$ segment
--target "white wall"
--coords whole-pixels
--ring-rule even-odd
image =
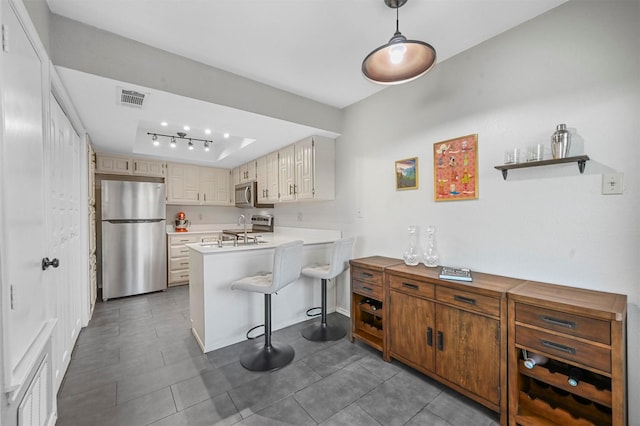
[[[360,247],[360,255],[379,254],[398,257],[404,249],[407,224],[436,225],[441,258],[444,264],[463,265],[486,272],[626,294],[629,298],[629,339],[630,395],[638,394],[640,379],[638,288],[640,231],[638,227],[640,136],[640,63],[638,22],[640,17],[638,2],[572,2],[444,63],[418,82],[389,90],[348,110],[339,146],[340,158],[349,158],[349,163],[339,162],[342,182],[355,182],[350,193],[356,196],[344,201],[352,218],[360,207],[365,219],[354,221],[357,233],[368,237]],[[473,201],[434,203],[433,195],[432,143],[471,133],[479,133],[479,200]],[[592,158],[581,176],[574,164],[512,172],[506,182],[493,166],[502,162],[504,149],[542,141],[547,142],[557,123],[567,123],[575,136],[574,145]],[[420,157],[420,190],[395,192],[392,161],[413,156]],[[600,195],[601,173],[612,170],[625,173],[625,194],[620,196]],[[640,412],[632,403],[633,418],[640,422]]]
[[[356,257],[378,254],[399,258],[405,249],[408,224],[416,224],[424,234],[427,225],[435,225],[442,263],[450,265],[463,265],[479,271],[629,295],[628,342],[629,395],[640,395],[640,298],[637,281],[640,274],[639,185],[640,135],[640,2],[618,1],[601,2],[572,1],[436,66],[429,74],[409,84],[392,87],[345,110],[342,135],[337,144],[337,202],[276,207],[276,218],[295,222],[296,211],[320,225],[337,226],[357,234]],[[440,141],[477,132],[479,144],[479,199],[471,201],[433,202],[433,144]],[[540,142],[547,144],[558,123],[566,123],[573,133],[573,153],[590,155],[584,175],[580,175],[576,164],[511,171],[506,182],[494,166],[502,163],[504,149]],[[419,156],[419,190],[395,191],[394,160]],[[601,195],[601,173],[609,171],[624,172],[624,195]],[[630,424],[640,424],[640,408],[630,396]],[[343,285],[342,302],[348,301],[348,287]],[[356,219],[356,210],[360,208],[363,218]]]

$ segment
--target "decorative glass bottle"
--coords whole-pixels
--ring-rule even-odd
[[[409,244],[406,251],[404,252],[403,257],[405,264],[411,266],[415,266],[419,264],[419,250],[417,246],[417,229],[415,225],[409,225],[408,229],[409,235]]]
[[[435,235],[436,228],[433,226],[427,226],[427,241],[426,246],[423,257],[423,262],[425,266],[430,267],[437,267],[440,262]]]

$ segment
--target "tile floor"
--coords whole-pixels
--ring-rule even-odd
[[[147,425],[159,426],[200,425],[409,425],[467,426],[498,425],[498,415],[397,362],[383,362],[380,353],[359,342],[352,343],[346,338],[336,342],[317,343],[305,340],[300,334],[302,323],[274,332],[273,340],[290,343],[297,352],[294,361],[282,369],[267,373],[250,372],[239,364],[238,355],[246,345],[255,343],[246,341],[205,354],[201,352],[190,332],[188,286],[181,286],[168,291],[97,303],[91,323],[81,333],[58,397],[58,425],[124,426]],[[331,320],[342,322],[348,330],[349,319],[339,314],[331,314]]]

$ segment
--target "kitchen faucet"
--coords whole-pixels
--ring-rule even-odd
[[[238,225],[241,225],[241,223],[244,227],[244,244],[247,244],[248,240],[247,229],[247,223],[246,218],[244,214],[241,214],[238,219]]]

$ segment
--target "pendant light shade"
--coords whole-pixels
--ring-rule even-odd
[[[413,40],[408,40],[399,32],[399,20],[397,16],[396,25],[396,31],[388,43],[372,51],[364,60],[362,64],[362,73],[366,78],[375,83],[386,85],[399,84],[414,80],[428,72],[436,62],[436,51],[431,45],[425,42]],[[384,0],[386,5],[395,9],[398,15],[398,8],[405,4],[407,0]]]

